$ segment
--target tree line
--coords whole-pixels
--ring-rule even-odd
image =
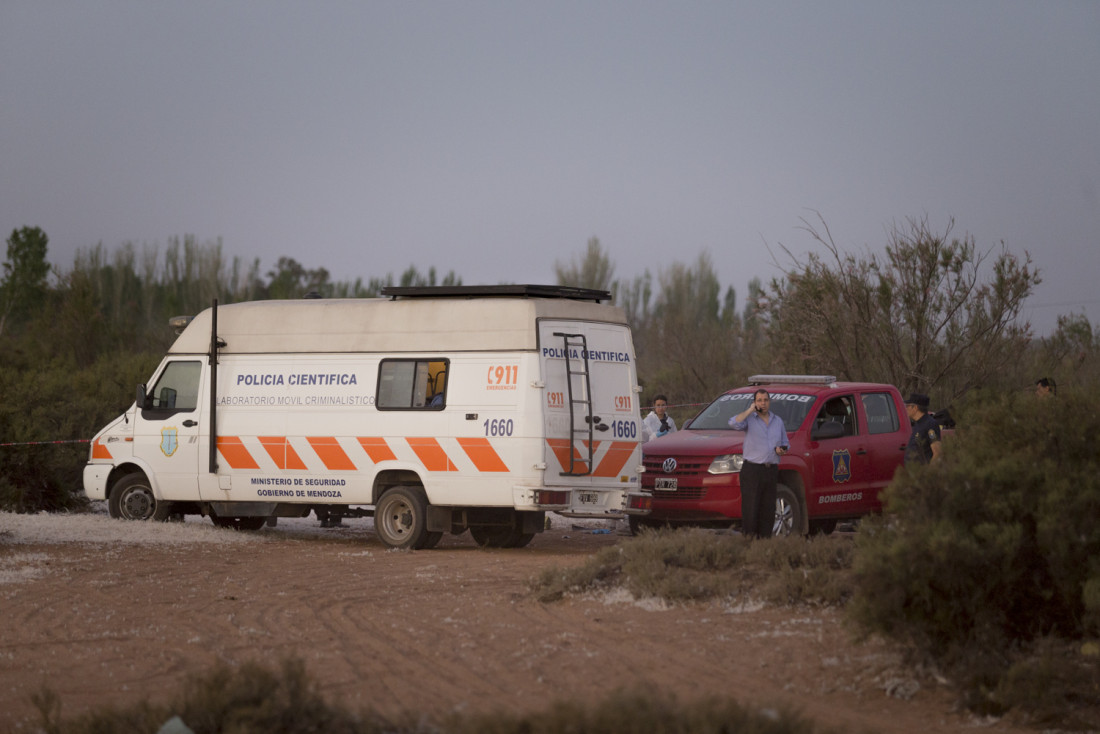
[[[725,389],[744,384],[750,374],[831,373],[840,379],[886,382],[932,395],[935,406],[947,406],[977,391],[1020,390],[1046,374],[1065,384],[1095,384],[1100,335],[1083,315],[1063,314],[1053,335],[1037,339],[1019,315],[1040,278],[1040,271],[1028,254],[1016,255],[1003,246],[982,251],[972,239],[934,231],[925,219],[911,219],[895,227],[881,252],[849,253],[836,245],[823,220],[803,223],[821,249],[800,260],[783,248],[787,260],[767,282],[754,277],[743,300],[719,281],[709,254],[621,280],[600,241],[593,237],[571,261],[555,263],[556,284],[609,290],[632,326],[643,404],[659,392],[667,395],[681,421]],[[434,268],[335,282],[326,268],[310,269],[286,256],[264,273],[259,259],[226,258],[220,240],[200,242],[191,236],[171,238],[163,249],[124,244],[112,251],[98,245],[79,251],[70,270],[48,266],[48,235],[38,227],[22,227],[9,235],[0,286],[0,508],[24,511],[65,508],[76,502],[89,437],[132,401],[134,385],[146,381],[176,335],[167,326],[169,317],[200,312],[216,297],[223,303],[307,296],[361,298],[377,296],[384,286],[457,285],[463,281],[452,271],[440,277]]]

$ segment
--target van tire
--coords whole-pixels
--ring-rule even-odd
[[[375,506],[375,534],[386,547],[398,549],[422,549],[428,547],[434,533],[427,531],[427,498],[422,488],[415,486],[397,486],[386,491]]]
[[[109,516],[116,519],[146,521],[151,520],[161,522],[167,521],[172,516],[172,503],[157,500],[145,475],[141,472],[134,472],[121,477],[111,488],[108,500],[108,508]]]
[[[785,537],[793,534],[802,535],[805,523],[802,505],[796,493],[783,483],[779,483],[777,487],[775,520],[773,528],[773,535],[777,537]]]

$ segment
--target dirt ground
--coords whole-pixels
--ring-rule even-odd
[[[145,698],[168,700],[187,676],[203,671],[219,660],[237,663],[256,659],[274,666],[288,656],[301,658],[330,700],[388,715],[502,710],[541,711],[557,699],[600,700],[613,689],[668,691],[684,702],[708,695],[730,696],[755,708],[791,707],[821,724],[853,732],[913,733],[969,731],[1016,732],[1006,721],[979,721],[954,709],[950,690],[929,680],[916,680],[882,642],[854,643],[836,612],[714,603],[674,607],[617,593],[544,604],[534,600],[527,585],[542,569],[580,564],[597,549],[629,539],[559,518],[525,550],[479,550],[468,536],[447,536],[434,551],[388,551],[375,539],[368,520],[346,521],[346,527],[321,530],[314,518],[289,522],[252,534],[221,530],[196,518],[182,524],[123,523],[100,516],[0,516],[0,731],[36,731],[38,718],[29,697],[46,686],[61,695],[64,716],[109,704],[126,705]]]

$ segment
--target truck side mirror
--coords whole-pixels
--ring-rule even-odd
[[[135,401],[138,409],[143,410],[147,409],[147,403],[146,384],[138,384],[136,391],[136,397]]]
[[[813,429],[811,435],[811,440],[827,440],[842,437],[845,433],[844,427],[840,422],[830,420]]]

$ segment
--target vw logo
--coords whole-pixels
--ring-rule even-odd
[[[677,466],[677,461],[673,458],[670,457],[665,460],[662,465],[662,468],[665,473],[672,473],[676,470]]]

